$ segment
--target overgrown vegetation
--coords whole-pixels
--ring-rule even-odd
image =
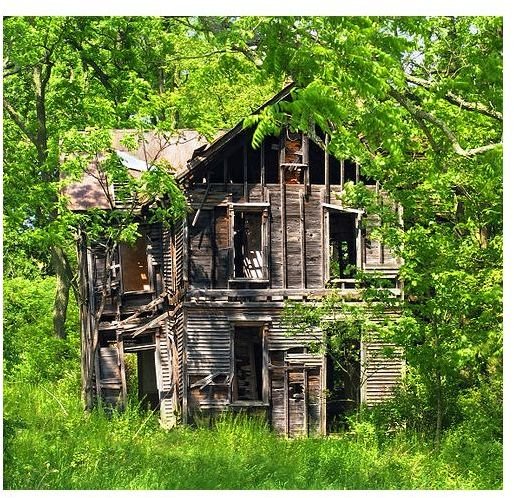
[[[443,488],[496,488],[501,486],[502,396],[502,19],[498,17],[417,17],[385,18],[295,17],[137,18],[10,17],[4,21],[4,335],[4,484],[9,488]],[[80,401],[77,310],[73,302],[65,320],[75,264],[71,216],[60,198],[63,153],[92,151],[90,142],[115,127],[172,131],[189,126],[212,138],[219,129],[232,125],[290,80],[296,81],[291,102],[284,102],[246,120],[255,128],[254,143],[285,125],[304,132],[324,147],[320,131],[328,136],[328,152],[360,164],[361,173],[376,180],[403,209],[403,221],[361,184],[348,184],[342,193],[345,206],[365,208],[383,220],[374,235],[405,261],[401,271],[406,299],[398,305],[402,318],[387,330],[390,340],[404,347],[409,373],[393,401],[349,420],[352,432],[332,438],[291,441],[277,438],[256,421],[225,418],[211,430],[182,428],[168,433],[160,430],[154,417],[133,406],[123,414],[83,413]],[[330,347],[341,354],[348,342],[340,333],[355,341],[357,320],[335,330]],[[320,316],[306,318],[319,327]],[[174,185],[163,189],[173,195]]]
[[[361,413],[359,419],[352,420],[351,431],[324,438],[287,439],[274,435],[261,420],[227,415],[216,421],[212,427],[189,428],[184,426],[166,433],[160,426],[156,415],[143,410],[133,401],[124,413],[85,412],[81,403],[76,310],[72,310],[67,342],[53,338],[50,314],[34,310],[51,310],[54,280],[50,278],[30,281],[21,279],[6,280],[4,285],[5,319],[4,350],[4,489],[346,489],[480,489],[499,488],[502,484],[502,453],[501,434],[494,422],[498,417],[486,391],[476,393],[476,398],[466,400],[469,419],[444,433],[440,451],[436,452],[433,442],[414,429],[406,428],[389,435],[384,429],[387,421],[403,408],[401,404],[384,405],[379,411]]]

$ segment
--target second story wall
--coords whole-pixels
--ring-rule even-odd
[[[284,289],[322,289],[330,282],[351,287],[356,268],[383,271],[398,269],[398,262],[388,249],[366,235],[364,210],[342,208],[339,196],[345,182],[359,180],[358,166],[350,162],[337,160],[327,155],[314,142],[299,134],[284,133],[281,137],[268,138],[258,150],[251,149],[251,132],[246,132],[232,142],[195,175],[188,188],[191,210],[187,222],[187,262],[189,286],[193,289],[261,288]],[[376,189],[375,185],[368,181],[370,189]]]

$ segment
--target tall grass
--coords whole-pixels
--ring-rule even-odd
[[[501,444],[489,445],[484,455],[484,447],[462,448],[458,431],[446,434],[440,453],[436,454],[431,444],[413,434],[378,435],[371,424],[357,425],[354,433],[322,438],[285,439],[272,434],[262,421],[241,416],[225,416],[216,421],[213,426],[194,429],[183,427],[167,432],[160,427],[156,416],[131,405],[124,414],[109,414],[98,411],[85,414],[79,401],[78,390],[73,395],[69,388],[74,379],[66,378],[55,384],[4,384],[5,438],[4,465],[4,488],[9,489],[485,489],[501,487]],[[66,396],[53,397],[58,391],[71,393]]]
[[[471,419],[445,433],[440,451],[436,453],[432,445],[415,432],[401,432],[391,436],[382,433],[369,421],[354,424],[353,432],[330,437],[288,439],[272,434],[262,420],[228,415],[217,420],[212,427],[181,427],[167,432],[160,427],[156,415],[144,411],[133,402],[124,413],[84,412],[80,401],[77,308],[70,309],[69,336],[67,341],[53,340],[50,315],[54,286],[51,278],[28,282],[21,279],[4,281],[4,489],[482,489],[499,488],[502,484],[502,446],[492,424],[487,425],[487,419]]]

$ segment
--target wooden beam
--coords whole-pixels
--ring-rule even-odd
[[[183,242],[182,246],[183,268],[183,281],[187,289],[189,281],[189,255],[190,251],[189,242],[189,229],[187,216],[184,221],[183,228]]]
[[[324,159],[325,181],[325,202],[330,202],[330,176],[329,161],[330,159],[328,151],[328,147],[329,141],[328,134],[325,134],[325,142]]]
[[[248,153],[246,141],[243,145],[243,171],[244,193],[244,198],[247,203],[249,201],[248,182]]]
[[[183,388],[182,397],[182,419],[184,424],[188,424],[188,396],[189,392],[188,379],[188,365],[187,363],[188,357],[187,353],[188,349],[188,322],[187,309],[184,309],[183,316],[183,335],[182,339],[183,343],[181,363],[182,365],[182,384]]]
[[[308,399],[308,392],[309,394],[308,387],[309,387],[308,380],[308,372],[304,365],[303,371],[304,391],[303,409],[304,407],[304,420],[303,418],[304,426],[304,431],[305,435],[309,436],[309,422]]]
[[[207,178],[207,184],[204,196],[198,209],[194,217],[192,222],[192,226],[194,227],[198,219],[201,210],[203,206],[204,205],[208,195],[210,187],[210,173],[209,171]]]
[[[229,297],[236,298],[278,296],[287,297],[314,297],[319,297],[328,295],[337,292],[338,294],[350,297],[353,296],[360,299],[363,289],[334,289],[328,288],[306,289],[294,289],[274,288],[272,289],[192,289],[186,293],[186,298],[220,298]],[[393,296],[397,294],[398,289],[388,289]]]
[[[269,359],[269,348],[268,341],[269,325],[265,324],[262,328],[262,349],[263,353],[262,366],[262,401],[269,404],[270,398],[270,394],[269,371],[268,367]]]
[[[162,294],[155,299],[146,305],[137,310],[137,311],[127,318],[119,322],[118,325],[124,325],[136,318],[143,313],[149,311],[163,302],[165,297],[167,293],[163,292]]]
[[[260,173],[261,195],[261,201],[265,203],[265,154],[264,141],[260,146]]]
[[[122,406],[125,407],[127,402],[127,388],[125,367],[125,363],[124,348],[123,341],[121,337],[121,334],[117,333],[117,338],[118,360],[118,366],[120,369],[121,384],[122,384],[121,400]]]
[[[284,417],[285,433],[288,437],[290,432],[289,427],[289,395],[288,391],[289,383],[288,378],[289,374],[288,369],[284,369]]]
[[[302,162],[307,165],[304,174],[304,184],[306,187],[306,195],[309,196],[311,192],[310,175],[309,151],[309,139],[306,134],[302,134]]]
[[[364,214],[366,212],[362,209],[350,208],[337,205],[323,202],[322,201],[321,205],[326,208],[344,212],[346,213],[350,213],[360,215]]]
[[[261,209],[270,207],[270,203],[268,202],[246,202],[244,203],[229,203],[233,208],[237,210],[238,209],[247,211],[248,210],[252,210],[253,207],[256,211]]]
[[[280,214],[281,218],[282,244],[282,287],[285,288],[287,287],[287,229],[286,218],[287,214],[286,209],[286,187],[284,177],[284,169],[280,166],[280,173],[281,195],[281,210]]]
[[[305,208],[304,204],[305,200],[305,193],[300,191],[299,194],[300,218],[300,245],[301,253],[300,262],[301,278],[301,282],[302,288],[306,288],[306,256],[305,249],[306,245],[305,236]]]
[[[160,323],[162,321],[168,317],[168,311],[166,311],[160,315],[139,328],[135,331],[133,332],[132,337],[135,337],[141,334],[147,330],[154,327]]]
[[[321,435],[327,435],[326,407],[326,400],[327,378],[327,372],[328,364],[326,355],[323,355],[322,365],[320,369],[320,431]]]
[[[212,210],[210,214],[210,232],[211,254],[211,261],[210,284],[210,289],[215,288],[216,278],[216,268],[217,252],[217,248],[215,230],[216,211]]]
[[[364,246],[362,238],[362,214],[358,214],[355,220],[357,236],[356,237],[356,265],[358,270],[361,270],[363,267],[363,248]]]

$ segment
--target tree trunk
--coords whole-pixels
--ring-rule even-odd
[[[435,351],[436,385],[436,418],[435,439],[435,443],[436,451],[439,451],[440,447],[441,435],[442,427],[443,407],[442,378],[440,358],[439,344],[438,329],[436,323],[434,328],[435,336],[435,340],[434,347]]]
[[[443,409],[442,402],[442,384],[440,368],[437,366],[436,381],[437,385],[436,386],[437,391],[436,392],[436,422],[435,443],[436,451],[439,451],[440,447],[442,426],[442,413]]]
[[[72,285],[73,275],[65,253],[62,248],[55,246],[51,246],[51,258],[52,264],[56,277],[56,291],[54,300],[53,321],[54,332],[55,336],[62,339],[66,339],[66,331],[65,326],[67,310],[69,299],[69,292]]]

